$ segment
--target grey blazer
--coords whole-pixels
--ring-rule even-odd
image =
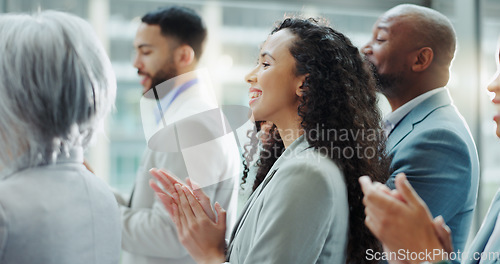
[[[228,262],[233,263],[263,264],[267,263],[280,264],[298,263],[302,264],[313,263],[336,263],[341,264],[345,262],[348,231],[348,221],[349,213],[346,187],[343,175],[335,163],[311,148],[302,135],[287,148],[280,158],[276,161],[263,182],[251,195],[237,221],[228,246]]]
[[[483,222],[481,227],[469,248],[464,256],[462,263],[467,264],[473,264],[477,263],[486,264],[500,263],[500,213],[500,189],[496,195]]]
[[[406,173],[409,181],[428,206],[433,216],[442,215],[452,232],[454,250],[463,252],[469,231],[476,200],[479,177],[479,163],[475,145],[466,123],[453,104],[448,91],[444,90],[428,98],[409,112],[396,126],[388,138],[387,149],[393,158],[391,165],[392,174],[387,183],[391,190],[395,188],[394,183],[395,175],[401,172]]]
[[[156,143],[149,141],[149,146],[142,157],[135,182],[134,192],[129,204],[125,203],[120,205],[123,226],[122,235],[122,264],[188,264],[195,263],[187,251],[179,241],[175,226],[162,203],[155,198],[155,194],[149,185],[149,180],[153,178],[148,171],[152,168],[162,168],[167,169],[178,177],[183,180],[189,176],[199,184],[212,202],[218,201],[228,212],[227,223],[229,228],[233,225],[236,219],[236,198],[238,188],[236,178],[240,171],[240,157],[234,136],[230,133],[211,141],[184,148],[183,145],[189,145],[199,134],[195,133],[187,140],[183,137],[177,141],[167,134],[158,138]],[[200,85],[194,85],[178,96],[164,114],[165,119],[168,124],[187,119],[193,121],[196,129],[186,129],[180,125],[176,126],[178,135],[185,136],[195,130],[204,134],[213,133],[214,128],[218,125],[212,114],[199,119],[193,117],[217,107],[205,94],[207,87]],[[179,144],[183,151],[168,151],[162,148],[157,151],[151,149],[155,147],[176,146]],[[203,184],[203,180],[215,180],[216,184],[209,185]],[[151,115],[149,112],[143,112],[143,121]],[[202,172],[203,178],[194,178]]]
[[[0,179],[0,263],[5,264],[112,264],[119,263],[121,235],[120,215],[116,201],[108,187],[103,181],[88,171],[83,165],[83,153],[81,149],[74,151],[70,158],[59,158],[57,164],[22,170]]]

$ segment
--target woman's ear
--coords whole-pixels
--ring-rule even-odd
[[[183,44],[176,48],[174,52],[174,61],[177,67],[179,68],[183,68],[191,65],[195,60],[195,54],[193,49],[190,45]]]
[[[301,76],[300,76],[298,80],[299,81],[298,86],[296,89],[296,95],[299,97],[301,97],[303,94],[304,89],[306,88],[305,83],[309,75],[310,74],[305,74]]]

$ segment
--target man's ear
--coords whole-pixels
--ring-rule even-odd
[[[174,61],[177,67],[180,68],[186,67],[192,64],[195,60],[195,54],[193,49],[190,45],[183,44],[176,48],[174,52]]]
[[[308,78],[309,74],[305,74],[303,75],[298,77],[298,81],[296,91],[296,95],[299,97],[301,97],[305,88],[304,84],[305,84],[306,79]]]
[[[427,69],[431,64],[433,60],[434,55],[433,54],[433,50],[429,47],[423,47],[417,51],[416,57],[414,59],[412,66],[412,70],[416,72],[421,72]]]

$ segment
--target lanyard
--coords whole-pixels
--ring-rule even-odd
[[[174,92],[172,96],[164,106],[165,110],[166,111],[177,97],[182,93],[192,86],[198,82],[198,79],[193,79],[183,84],[172,92]],[[155,86],[153,90],[157,104],[160,115],[160,117],[165,128],[166,122],[164,118],[164,112],[162,108],[162,102],[158,95],[156,88]]]

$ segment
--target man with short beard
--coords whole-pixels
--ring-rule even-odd
[[[232,133],[218,134],[217,122],[221,125],[220,114],[215,114],[218,108],[216,103],[209,95],[209,85],[200,78],[199,71],[195,71],[202,53],[203,46],[207,33],[202,19],[191,9],[177,6],[172,6],[147,13],[143,16],[134,41],[136,53],[133,64],[141,78],[143,98],[141,100],[141,113],[148,146],[144,153],[137,173],[134,190],[129,201],[122,199],[116,194],[120,206],[123,223],[122,246],[122,264],[183,264],[195,263],[178,240],[175,225],[160,201],[155,199],[155,195],[149,184],[152,177],[148,171],[153,168],[163,168],[184,181],[188,176],[192,182],[197,182],[213,202],[218,201],[223,208],[228,208],[229,230],[234,222],[236,201],[234,176],[239,175],[239,153]],[[153,108],[142,108],[145,101],[151,101]],[[148,120],[152,121],[152,128],[147,126]]]
[[[427,204],[434,218],[441,214],[451,228],[455,250],[463,251],[467,239],[475,205],[478,185],[479,171],[477,152],[467,125],[453,104],[446,85],[449,79],[449,68],[455,52],[456,39],[454,30],[449,20],[437,11],[423,7],[407,4],[394,7],[381,16],[373,27],[373,37],[362,50],[373,70],[381,92],[385,95],[393,111],[384,118],[384,129],[388,135],[387,149],[392,157],[390,176],[387,184],[391,189],[395,188],[394,184],[395,176],[403,171],[414,188]]]

